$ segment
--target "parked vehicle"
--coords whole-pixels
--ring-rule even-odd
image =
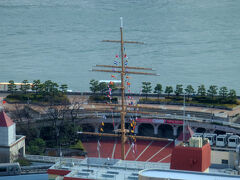
[[[239,145],[240,139],[238,135],[233,135],[229,137],[228,140],[228,147],[237,147],[238,143]]]
[[[228,137],[230,137],[226,134],[222,135],[218,135],[216,141],[216,146],[221,147],[225,147],[226,146],[228,142]]]
[[[20,175],[21,173],[21,169],[19,163],[0,163],[0,176],[5,176],[16,175]]]
[[[212,146],[216,144],[216,140],[217,134],[205,133],[204,134],[204,138],[207,138],[209,140],[209,144]]]
[[[203,133],[195,133],[194,132],[193,137],[199,137],[203,138]]]

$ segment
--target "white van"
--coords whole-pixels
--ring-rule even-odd
[[[209,140],[209,144],[212,146],[216,144],[216,140],[217,134],[205,133],[204,134],[204,138],[207,138]]]
[[[227,145],[228,135],[224,134],[225,135],[218,135],[216,141],[216,146],[221,147],[225,147]]]
[[[233,135],[229,137],[228,140],[228,147],[237,147],[237,145],[238,145],[240,140],[238,135]]]

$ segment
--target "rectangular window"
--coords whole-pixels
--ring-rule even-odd
[[[7,172],[7,168],[5,167],[0,167],[0,172]]]
[[[228,164],[228,160],[222,159],[222,164]]]

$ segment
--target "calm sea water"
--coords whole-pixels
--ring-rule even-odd
[[[240,0],[203,0],[199,1],[193,0],[123,0],[119,1],[111,0],[0,0],[0,82],[12,80],[18,82],[26,79],[30,80],[39,79],[43,81],[50,79],[59,83],[67,83],[72,90],[83,91],[89,91],[89,79],[111,79],[111,74],[92,72],[88,71],[96,64],[113,64],[114,58],[120,51],[120,44],[102,43],[102,39],[119,39],[120,16],[124,17],[124,39],[143,41],[144,45],[127,44],[125,48],[129,59],[129,66],[153,67],[160,76],[155,77],[149,76],[131,76],[132,92],[140,92],[141,81],[149,81],[154,85],[160,82],[163,86],[181,84],[186,85],[191,84],[195,87],[201,84],[223,86],[235,89],[240,96],[240,85],[239,81],[240,71]]]

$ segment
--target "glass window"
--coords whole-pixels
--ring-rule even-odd
[[[222,159],[222,164],[228,164],[228,160]]]
[[[229,139],[229,142],[235,142],[235,139]]]
[[[5,167],[0,167],[0,172],[6,172],[7,170],[7,168]]]
[[[10,172],[14,171],[14,167],[9,167],[9,171],[12,171]]]

